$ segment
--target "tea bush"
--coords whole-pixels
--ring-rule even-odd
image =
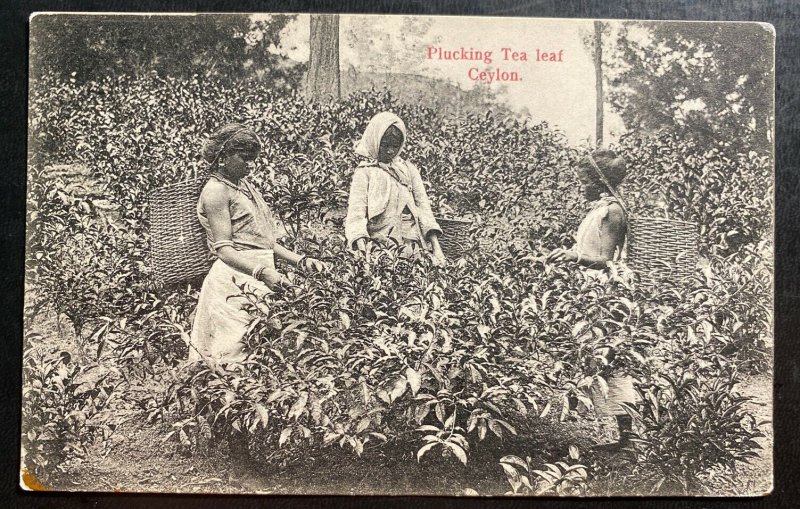
[[[548,357],[535,358],[519,316],[522,307],[510,297],[522,291],[506,273],[492,280],[479,279],[472,264],[446,272],[432,266],[429,258],[420,254],[405,256],[400,248],[375,247],[370,269],[346,250],[342,237],[321,240],[317,255],[337,262],[332,271],[296,278],[297,286],[289,297],[259,301],[243,287],[255,317],[248,343],[249,357],[238,370],[220,372],[209,364],[176,390],[176,398],[194,398],[193,405],[178,401],[180,408],[193,408],[207,421],[224,421],[238,430],[252,430],[267,426],[277,441],[276,446],[321,446],[336,442],[362,454],[367,443],[417,435],[428,443],[419,449],[419,459],[433,447],[445,448],[466,464],[470,440],[517,433],[512,421],[543,405],[547,395],[542,374]]]
[[[657,137],[639,138],[629,135],[621,139],[618,149],[629,164],[629,177],[626,187],[632,190],[633,211],[646,217],[663,217],[696,222],[699,226],[699,236],[702,254],[726,256],[737,253],[746,245],[755,245],[771,236],[772,227],[773,177],[769,156],[752,152],[731,157],[716,148],[705,149],[693,141],[684,140],[673,134],[663,133]]]
[[[570,416],[569,398],[575,398],[588,410],[593,409],[591,387],[617,372],[645,380],[673,371],[679,359],[691,358],[694,372],[713,381],[732,363],[722,352],[727,338],[728,289],[724,275],[712,271],[654,294],[651,288],[639,284],[631,273],[596,277],[576,268],[547,266],[532,252],[473,254],[448,269],[433,268],[424,254],[406,258],[394,248],[375,248],[370,271],[344,248],[342,238],[307,243],[304,250],[334,263],[334,269],[322,275],[294,275],[297,287],[290,295],[259,300],[243,286],[243,294],[256,317],[247,344],[248,360],[228,373],[209,365],[175,389],[176,405],[188,415],[185,422],[194,428],[198,419],[252,432],[264,427],[275,440],[270,446],[298,451],[337,442],[363,455],[365,445],[380,440],[416,440],[420,461],[433,448],[445,449],[466,464],[471,450],[488,435],[535,434],[537,423],[556,405],[562,421]]]
[[[66,460],[83,457],[88,446],[97,438],[106,438],[113,433],[113,419],[109,419],[109,405],[113,397],[117,395],[120,378],[114,371],[97,364],[82,365],[74,360],[70,352],[54,348],[47,349],[37,346],[29,346],[23,354],[23,398],[22,419],[24,432],[22,436],[23,468],[37,477],[42,482],[47,482],[55,472],[64,470]]]
[[[186,447],[197,446],[208,433],[230,430],[259,437],[266,447],[297,457],[309,449],[342,446],[360,456],[386,445],[415,450],[419,462],[436,453],[466,463],[476,444],[517,434],[535,434],[540,420],[555,411],[562,420],[576,417],[569,401],[578,401],[580,411],[591,410],[591,388],[620,372],[652,385],[688,356],[703,384],[680,395],[730,392],[732,367],[758,371],[769,366],[771,277],[770,159],[752,153],[730,158],[666,134],[655,137],[625,136],[616,148],[630,164],[626,195],[634,214],[671,217],[699,222],[704,259],[694,277],[654,287],[645,286],[622,265],[607,274],[542,263],[549,249],[568,245],[585,210],[571,168],[580,154],[549,126],[482,115],[450,120],[422,107],[397,104],[388,93],[369,90],[330,105],[310,104],[295,94],[276,95],[259,82],[231,84],[212,78],[172,79],[152,75],[142,78],[118,77],[79,85],[45,77],[31,89],[31,175],[28,202],[27,280],[39,304],[66,314],[98,359],[112,360],[124,376],[149,376],[157,363],[177,367],[186,356],[190,317],[198,290],[197,282],[156,291],[149,281],[148,193],[162,185],[205,173],[198,151],[203,138],[226,121],[250,124],[265,142],[253,179],[288,230],[287,244],[332,263],[325,275],[289,272],[296,289],[261,301],[243,286],[241,297],[255,316],[246,343],[247,361],[224,369],[209,362],[186,367],[166,392],[175,421],[172,437]],[[471,251],[445,268],[434,267],[425,254],[410,255],[393,246],[374,246],[372,267],[346,249],[339,233],[351,174],[357,163],[352,147],[374,112],[393,110],[408,124],[407,158],[421,168],[435,210],[440,215],[471,218]],[[541,488],[578,494],[591,473],[556,464]],[[728,451],[675,473],[684,480],[713,464],[749,456],[750,441],[737,439],[717,445]],[[94,177],[91,189],[77,191],[45,172],[55,164],[82,165]],[[672,461],[678,449],[640,449],[647,462]],[[658,436],[648,417],[642,417],[642,441]],[[714,407],[738,416],[740,399]],[[100,201],[113,204],[113,215],[100,211]],[[49,420],[31,406],[31,419]],[[689,426],[678,418],[671,429]]]
[[[637,427],[631,448],[634,455],[632,473],[643,486],[663,494],[679,494],[696,493],[703,488],[703,475],[715,467],[735,469],[737,463],[757,456],[761,445],[753,439],[764,437],[756,419],[742,408],[749,399],[736,393],[737,376],[734,369],[726,368],[711,376],[697,371],[690,361],[668,373],[664,372],[639,387],[640,403],[626,407]]]
[[[589,471],[588,467],[579,463],[569,464],[563,461],[559,461],[555,463],[546,463],[541,469],[535,469],[530,456],[526,456],[524,460],[518,456],[508,455],[499,460],[512,490],[506,495],[547,495],[580,496],[586,494]],[[570,456],[577,455],[577,448],[571,445]]]

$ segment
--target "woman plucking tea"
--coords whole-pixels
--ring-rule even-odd
[[[203,145],[203,157],[208,163],[211,176],[202,191],[197,206],[198,219],[206,231],[209,248],[215,260],[202,285],[192,332],[189,359],[198,360],[202,355],[227,362],[243,360],[244,356],[241,342],[251,318],[242,305],[239,286],[245,285],[259,296],[281,291],[290,281],[275,268],[275,257],[306,270],[322,271],[324,267],[320,261],[296,253],[280,245],[276,240],[272,212],[259,193],[247,178],[261,149],[261,143],[255,132],[242,124],[228,124],[213,133]]]
[[[393,113],[381,112],[371,119],[355,150],[364,159],[355,170],[350,189],[347,215],[345,221],[345,234],[349,246],[364,252],[370,239],[380,241],[391,239],[402,245],[431,250],[436,264],[443,265],[447,262],[439,244],[439,237],[442,232],[432,213],[430,203],[418,167],[398,156],[407,138],[406,127],[402,120]]]
[[[572,249],[556,249],[548,255],[546,262],[557,262],[572,261],[591,269],[605,269],[608,262],[619,258],[624,244],[627,227],[626,214],[622,205],[613,195],[626,176],[627,171],[625,161],[611,150],[598,150],[582,159],[578,166],[578,175],[583,195],[590,203],[590,211],[580,224],[575,238],[576,242]]]
[[[627,216],[625,208],[615,196],[627,173],[626,161],[609,150],[598,150],[583,158],[578,165],[577,172],[583,195],[590,203],[590,210],[578,227],[575,244],[572,249],[556,249],[547,256],[546,262],[551,263],[573,262],[590,269],[605,270],[608,264],[621,256],[627,230]],[[613,374],[607,377],[607,390],[601,389],[597,382],[592,387],[592,401],[598,417],[615,416],[619,428],[620,442],[616,444],[607,444],[606,447],[614,448],[622,446],[627,442],[632,426],[632,420],[619,403],[632,402],[637,398],[632,377]]]

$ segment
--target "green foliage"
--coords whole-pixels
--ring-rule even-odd
[[[256,76],[283,90],[295,88],[299,82],[304,65],[290,66],[286,58],[271,52],[269,47],[280,44],[279,33],[296,16],[288,15],[273,15],[268,18],[255,20],[240,14],[199,14],[181,17],[157,15],[146,16],[59,14],[39,14],[31,20],[32,79],[55,75],[80,83],[125,74],[144,76],[151,72],[186,79],[194,75],[232,79]]]
[[[690,357],[699,376],[711,376],[720,368],[733,361],[721,352],[733,336],[727,306],[733,296],[723,273],[708,272],[709,279],[699,276],[653,294],[651,287],[639,286],[631,273],[595,277],[573,267],[546,266],[530,253],[473,254],[446,270],[433,267],[425,254],[404,257],[401,248],[375,246],[372,253],[373,263],[369,270],[345,249],[343,238],[307,239],[299,248],[334,265],[326,274],[292,274],[297,287],[288,294],[260,300],[243,287],[255,318],[247,344],[248,359],[240,366],[220,372],[215,365],[204,365],[198,374],[174,387],[175,406],[193,423],[199,415],[206,421],[252,432],[266,425],[277,446],[295,450],[338,443],[360,455],[379,437],[404,441],[415,435],[419,441],[418,461],[435,449],[466,463],[474,446],[492,434],[501,439],[509,434],[534,433],[538,420],[547,416],[555,401],[560,401],[560,421],[570,418],[569,398],[574,397],[591,411],[593,385],[618,372],[644,379],[673,370],[676,362]]]
[[[489,114],[448,120],[425,108],[398,105],[389,93],[365,92],[331,105],[310,104],[294,94],[274,95],[269,86],[250,81],[232,85],[213,78],[149,77],[118,77],[77,84],[47,76],[32,92],[32,167],[29,200],[27,277],[39,301],[68,315],[78,331],[92,327],[85,340],[99,360],[112,360],[125,378],[149,376],[160,363],[175,367],[186,355],[191,313],[198,290],[196,282],[155,293],[150,286],[146,255],[149,242],[147,195],[156,187],[204,172],[198,153],[202,138],[231,119],[248,123],[266,140],[253,179],[289,231],[288,245],[330,263],[325,274],[304,274],[285,267],[296,288],[262,300],[241,287],[253,316],[243,363],[224,367],[202,362],[181,370],[167,394],[175,426],[169,437],[190,450],[214,434],[244,433],[258,438],[266,448],[297,458],[309,450],[340,446],[360,456],[387,446],[415,451],[419,463],[436,453],[465,464],[481,442],[537,433],[541,420],[557,413],[560,421],[577,418],[568,401],[592,410],[591,388],[620,373],[650,382],[690,357],[698,376],[708,381],[697,395],[727,390],[713,381],[734,366],[762,370],[769,364],[771,264],[769,160],[752,155],[731,157],[670,136],[623,139],[618,148],[630,163],[628,194],[637,214],[664,214],[701,223],[704,261],[694,276],[652,289],[623,267],[597,275],[570,265],[544,265],[543,256],[552,248],[568,245],[584,209],[570,168],[577,156],[558,133],[541,124],[501,120]],[[341,224],[350,176],[357,161],[351,149],[371,116],[382,109],[396,111],[410,129],[406,157],[420,167],[438,214],[472,218],[472,251],[446,268],[434,267],[426,254],[411,254],[396,246],[373,246],[371,268],[347,250],[339,234],[319,234],[322,221],[335,231]],[[588,472],[554,462],[537,472],[527,462],[512,485],[513,492],[582,493]],[[46,175],[55,162],[79,165],[93,176],[92,188],[81,190]],[[671,460],[674,449],[651,449],[648,461]],[[732,457],[747,457],[746,440],[729,446]],[[701,466],[728,461],[731,456],[708,456]],[[100,202],[114,203],[113,214],[101,211]]]

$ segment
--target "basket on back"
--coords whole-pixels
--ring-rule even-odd
[[[442,230],[442,234],[439,239],[439,243],[443,253],[447,258],[454,259],[460,257],[472,247],[468,235],[471,222],[457,219],[437,218],[436,220]]]
[[[690,276],[694,273],[698,260],[698,239],[697,224],[690,222],[661,218],[630,217],[628,221],[627,263],[640,277],[644,283],[654,283],[660,280],[676,280]]]
[[[150,261],[153,278],[158,286],[185,282],[199,278],[207,274],[210,267],[209,251],[207,245],[206,234],[198,220],[196,209],[199,197],[206,178],[195,178],[186,181],[164,186],[152,192],[149,198],[150,218]]]
[[[665,280],[678,280],[693,274],[698,261],[698,236],[696,223],[663,218],[649,218],[633,216],[623,200],[615,191],[597,165],[592,156],[588,155],[588,160],[605,187],[610,191],[625,213],[627,224],[626,247],[628,264],[639,276],[642,282],[649,285]]]

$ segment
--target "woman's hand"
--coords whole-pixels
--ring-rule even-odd
[[[433,262],[435,266],[440,267],[445,267],[448,263],[446,258],[441,248],[438,238],[438,233],[434,232],[429,235],[429,241],[431,242],[433,255]]]
[[[549,254],[545,260],[546,263],[559,263],[567,261],[571,261],[576,262],[578,259],[578,254],[574,251],[560,248],[554,250]]]
[[[288,278],[274,269],[264,269],[259,276],[259,280],[265,283],[271,291],[280,292],[294,285],[290,282]]]
[[[439,267],[443,267],[447,266],[448,262],[441,250],[434,250],[433,255],[433,265]]]
[[[367,239],[363,237],[355,241],[356,250],[364,259],[366,271],[369,272],[369,264],[370,260],[369,255],[369,247],[367,243]]]

